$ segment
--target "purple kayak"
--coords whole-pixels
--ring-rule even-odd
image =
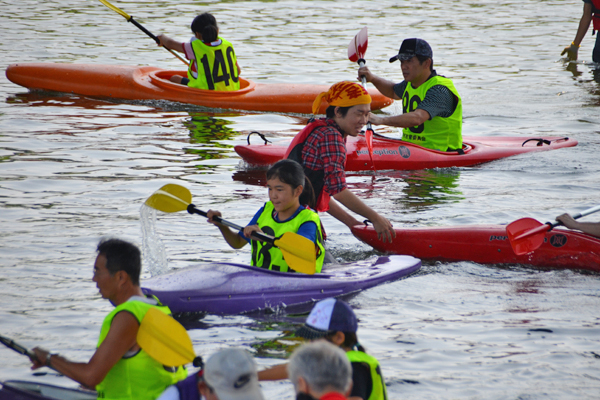
[[[22,381],[15,380],[13,381],[5,381],[0,384],[0,400],[43,400],[47,399],[76,400],[97,400],[97,392],[79,389],[73,389],[36,382]]]
[[[311,275],[273,271],[235,263],[209,263],[177,270],[145,280],[143,284],[144,293],[155,295],[175,313],[205,313],[225,315],[262,311],[296,310],[299,305],[309,305],[324,298],[350,295],[380,284],[405,277],[421,268],[421,261],[415,257],[391,255],[347,264],[323,266],[325,273]]]

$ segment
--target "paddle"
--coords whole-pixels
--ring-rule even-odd
[[[134,25],[146,34],[151,38],[158,44],[160,44],[160,40],[153,34],[124,11],[113,5],[106,0],[98,0],[106,6],[117,13],[124,17],[126,20]],[[189,65],[189,63],[174,51],[163,46],[162,47],[164,48],[184,63],[184,64]]]
[[[348,47],[348,57],[351,62],[357,62],[362,68],[366,62],[364,59],[368,43],[368,34],[367,27],[363,27],[359,32],[351,41]],[[367,124],[367,128],[365,132],[365,138],[373,170],[375,166],[373,159],[373,136],[374,132],[371,125],[370,120]],[[366,87],[367,82],[365,76],[361,76],[361,80],[363,87]]]
[[[137,341],[140,347],[153,358],[165,366],[172,367],[184,365],[193,361],[195,357],[193,346],[190,338],[185,328],[178,322],[170,316],[161,311],[156,308],[150,308],[146,313],[140,325],[137,335]]]
[[[560,221],[550,222],[543,224],[536,220],[531,218],[522,218],[507,225],[506,230],[511,246],[516,255],[521,255],[529,253],[540,247],[544,242],[546,232],[551,230],[557,226],[562,225]],[[595,212],[600,211],[600,205],[583,211],[573,216],[574,220]]]
[[[178,322],[170,316],[155,308],[150,308],[146,314],[139,327],[136,340],[142,349],[158,362],[168,367],[173,367],[183,365],[192,362],[195,356],[191,340],[184,327]],[[27,356],[33,361],[37,359],[35,353],[20,345],[13,340],[0,335],[0,342],[19,353]]]
[[[280,249],[287,264],[293,269],[298,272],[309,274],[314,274],[316,271],[316,253],[314,243],[310,240],[293,232],[287,232],[280,237],[276,238],[257,232],[253,232],[253,238],[272,244]],[[166,184],[150,196],[144,204],[160,211],[171,213],[186,210],[191,214],[198,214],[207,217],[207,213],[196,208],[191,202],[192,198],[191,193],[188,189],[180,185],[174,184]],[[242,227],[218,217],[211,218],[217,222],[237,230],[242,230]]]

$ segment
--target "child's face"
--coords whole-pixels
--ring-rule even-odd
[[[293,190],[291,185],[281,182],[278,177],[276,177],[267,181],[268,192],[270,201],[272,202],[276,211],[280,213],[291,210],[295,211],[299,205],[299,197],[302,191],[302,185]]]

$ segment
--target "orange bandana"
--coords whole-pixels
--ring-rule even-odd
[[[370,104],[372,100],[371,97],[363,86],[357,83],[348,81],[342,81],[331,86],[327,92],[320,93],[314,101],[312,108],[313,114],[317,114],[323,99],[331,106],[348,107],[363,104]]]

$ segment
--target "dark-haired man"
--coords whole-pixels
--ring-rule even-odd
[[[437,74],[433,68],[432,49],[425,40],[416,38],[404,39],[397,55],[390,58],[390,62],[400,61],[404,81],[397,83],[392,82],[375,75],[366,66],[359,69],[359,77],[364,76],[368,82],[373,83],[380,92],[386,96],[402,102],[403,114],[383,117],[369,113],[369,119],[373,124],[390,126],[403,128],[403,140],[428,148],[443,151],[456,151],[462,149],[462,104],[461,99],[451,80]]]
[[[96,352],[87,363],[72,362],[62,357],[39,348],[33,350],[37,358],[34,362],[33,369],[48,366],[89,388],[96,388],[99,399],[143,399],[154,400],[170,385],[186,377],[187,373],[184,368],[168,368],[151,358],[137,343],[136,338],[141,321],[149,309],[155,307],[166,313],[170,313],[167,307],[163,306],[154,298],[147,298],[143,295],[139,282],[141,267],[141,257],[139,249],[131,243],[117,239],[102,240],[97,247],[98,254],[95,261],[93,279],[102,297],[110,301],[115,308],[105,319],[102,325]]]

